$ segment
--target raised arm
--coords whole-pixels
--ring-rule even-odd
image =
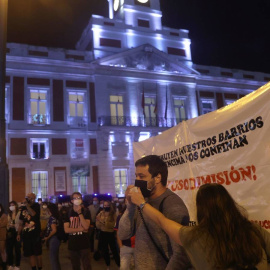
[[[127,204],[127,208],[121,218],[119,223],[118,232],[118,236],[120,240],[123,240],[128,239],[132,237],[134,233],[135,220],[137,215],[136,209],[136,205],[132,203],[131,202],[128,197],[128,195],[130,191],[131,188],[135,186],[131,185],[127,187],[126,196],[128,200]]]
[[[146,203],[143,208],[143,214],[145,214],[164,230],[169,236],[172,239],[180,245],[181,245],[181,243],[179,235],[179,231],[182,226],[182,225],[165,217],[165,216],[153,207],[150,205]],[[133,204],[134,204],[138,206],[144,203],[146,201],[145,200],[140,191],[138,192],[133,192],[129,193],[130,198]]]

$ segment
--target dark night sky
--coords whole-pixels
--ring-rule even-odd
[[[192,59],[195,64],[210,65],[270,73],[270,0],[264,0],[218,0],[160,0],[163,17],[163,25],[174,28],[188,29],[191,42]],[[74,49],[75,45],[93,13],[108,17],[108,0],[9,0],[8,21],[8,42],[14,42],[34,45]]]

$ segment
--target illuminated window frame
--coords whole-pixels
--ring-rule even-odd
[[[201,103],[201,113],[204,114],[211,112],[216,110],[216,104],[214,99],[206,98],[202,98],[200,99]],[[210,105],[209,107],[205,106],[203,105]]]
[[[30,138],[30,158],[35,160],[37,159],[42,159],[40,160],[47,159],[49,158],[49,139],[45,138]],[[35,157],[34,150],[34,144],[38,144],[39,146],[39,150],[40,148],[40,144],[44,144],[45,147],[44,152],[45,150],[44,157],[44,158]]]
[[[88,182],[88,177],[86,176],[72,176],[72,192],[80,192],[82,194],[87,194]]]
[[[82,128],[87,126],[87,108],[88,110],[87,103],[87,93],[85,90],[77,89],[68,89],[67,92],[68,115],[68,124],[72,126],[77,126],[78,128]],[[75,111],[74,115],[71,115],[71,111],[70,107],[72,103],[73,104],[75,105]],[[79,113],[78,105],[82,105],[83,106],[82,111],[82,115],[78,115]],[[78,100],[70,100],[70,95],[76,95],[77,99]]]
[[[144,106],[145,116],[151,118],[156,118],[155,107],[156,109],[156,98],[152,96],[145,96],[144,101]]]
[[[187,120],[187,116],[186,103],[186,97],[176,96],[174,96],[173,99],[174,112],[176,121],[177,124],[183,121],[183,120]],[[180,101],[184,103],[182,104],[184,105],[176,104],[176,101]],[[181,117],[177,117],[177,113],[179,116]]]
[[[37,198],[48,199],[48,172],[46,171],[32,171],[31,177],[32,191],[36,196]]]
[[[124,119],[124,96],[120,94],[113,94],[109,96],[110,102],[110,108],[111,124],[114,125],[123,125],[125,124]]]
[[[114,176],[115,188],[115,192],[117,196],[122,197],[125,193],[128,183],[128,174],[127,169],[123,168],[116,168],[118,169],[114,169]]]
[[[69,116],[76,117],[82,117],[86,116],[86,101],[85,103],[86,97],[86,93],[85,91],[77,90],[68,90],[68,108]],[[70,104],[75,104],[75,115],[71,115],[70,106]],[[78,115],[79,113],[78,105],[80,104],[83,105],[82,115]],[[70,95],[76,95],[77,99],[78,100],[70,100]]]
[[[29,95],[29,106],[28,104],[29,112],[28,122],[29,124],[40,125],[49,125],[50,123],[50,113],[49,115],[50,107],[49,103],[50,97],[50,93],[49,88],[45,87],[28,87]],[[46,99],[42,99],[41,101],[39,99],[35,99],[31,98],[31,94],[32,92],[36,92],[38,93],[45,94],[46,95]],[[34,103],[36,100],[37,104],[37,113],[33,115],[32,116],[31,104],[32,100]],[[40,110],[40,102],[44,102],[46,103],[45,106],[45,110],[46,110],[45,114],[41,114],[39,110]]]

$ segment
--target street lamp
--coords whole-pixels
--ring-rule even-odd
[[[7,209],[9,200],[9,182],[8,167],[6,161],[6,133],[5,112],[5,90],[6,68],[6,52],[7,30],[7,18],[8,0],[0,0],[0,201],[5,209]]]

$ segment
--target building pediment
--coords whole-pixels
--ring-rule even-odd
[[[132,69],[135,69],[145,71],[168,72],[183,74],[195,74],[199,73],[195,70],[171,59],[169,55],[159,50],[153,46],[149,44],[146,44],[130,49],[126,51],[102,58],[92,62],[99,65],[117,67]]]

